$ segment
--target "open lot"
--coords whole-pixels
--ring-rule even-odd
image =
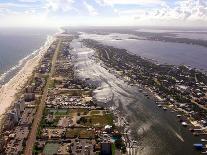
[[[104,114],[102,115],[89,115],[80,117],[79,121],[76,123],[78,123],[85,126],[96,127],[103,127],[107,125],[113,125],[113,118],[111,114]]]
[[[69,138],[74,138],[78,137],[82,139],[90,139],[95,137],[94,132],[93,130],[89,130],[86,128],[71,128],[67,130],[66,133],[66,137]]]

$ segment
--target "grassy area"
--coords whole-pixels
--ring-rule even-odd
[[[90,113],[91,115],[95,115],[100,114],[100,110],[92,110]]]
[[[49,112],[52,113],[54,114],[52,115],[60,116],[64,116],[69,114],[69,111],[66,109],[57,109],[59,110],[55,109],[50,109]]]
[[[44,155],[52,155],[57,154],[57,151],[60,145],[57,143],[47,143],[46,146],[45,146],[43,151]]]
[[[41,136],[42,130],[42,128],[49,127],[56,127],[61,116],[65,116],[62,114],[66,112],[64,111],[59,111],[51,109],[53,110],[52,113],[55,112],[57,112],[57,114],[53,120],[52,122],[47,122],[46,118],[45,118],[50,112],[50,110],[46,109],[44,111],[44,115],[42,116],[44,116],[41,121],[40,124],[39,128],[38,129],[37,136]]]
[[[112,155],[115,155],[115,150],[116,148],[114,142],[112,145]]]
[[[79,134],[79,137],[82,138],[94,138],[94,132],[93,131],[81,130]]]
[[[111,114],[106,114],[102,116],[100,115],[95,115],[87,116],[83,116],[80,120],[80,124],[88,126],[95,126],[102,127],[106,125],[113,125],[113,118]]]
[[[55,87],[55,83],[54,80],[51,79],[49,82],[49,88],[54,88]]]
[[[68,129],[66,133],[66,137],[69,138],[73,138],[77,137],[85,139],[94,138],[94,131],[89,131],[85,128],[75,128],[71,129]]]
[[[90,112],[89,111],[88,109],[69,109],[70,116],[78,115],[79,112],[79,115],[86,115]]]

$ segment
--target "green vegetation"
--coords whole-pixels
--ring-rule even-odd
[[[100,114],[100,110],[92,110],[90,113],[91,115],[95,115]]]
[[[122,139],[117,139],[115,142],[115,144],[116,148],[121,150],[123,152],[121,153],[126,153],[126,147]]]
[[[116,148],[114,142],[112,145],[112,155],[115,155],[115,150]]]
[[[88,109],[69,109],[69,113],[72,115],[77,115],[79,113],[81,115],[86,115],[90,112],[89,111]]]
[[[52,78],[49,82],[49,88],[54,88],[55,86],[55,80],[52,80]]]
[[[54,109],[50,109],[49,112],[50,113],[54,114],[52,115],[61,116],[68,115],[69,113],[67,109],[57,109],[59,110]]]
[[[43,151],[36,146],[38,145],[35,145],[33,149],[33,154],[37,155]]]
[[[102,127],[106,125],[113,125],[113,119],[112,114],[106,114],[104,115],[97,115],[85,116],[81,117],[79,121],[76,122],[79,124],[80,124],[88,126],[100,126]]]
[[[46,155],[52,155],[57,154],[57,151],[59,147],[59,144],[57,143],[47,143],[45,147],[44,148],[43,153]]]
[[[46,109],[44,110],[44,114],[39,126],[37,133],[37,137],[40,137],[42,133],[42,128],[49,127],[56,127],[61,116],[66,113],[66,111],[62,109],[58,110],[53,110],[52,113],[55,112],[53,113],[57,113],[57,114],[52,121],[48,122],[46,119],[47,115],[49,115],[50,111],[49,113],[50,110]]]
[[[68,138],[74,138],[79,137],[80,138],[87,139],[94,138],[95,137],[94,132],[95,131],[90,130],[85,129],[87,128],[72,128],[68,130],[67,129],[66,136]]]

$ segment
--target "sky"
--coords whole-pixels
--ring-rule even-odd
[[[189,26],[191,27],[196,26],[207,26],[207,0],[0,0],[0,27],[48,27],[71,26]]]

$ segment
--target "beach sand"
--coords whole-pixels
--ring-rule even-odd
[[[2,119],[4,114],[6,111],[12,104],[15,100],[16,94],[24,87],[28,80],[32,75],[35,68],[36,67],[37,67],[42,57],[49,47],[54,40],[54,38],[50,37],[47,41],[44,46],[40,48],[38,54],[32,58],[27,61],[19,72],[7,83],[0,88],[0,123]]]

